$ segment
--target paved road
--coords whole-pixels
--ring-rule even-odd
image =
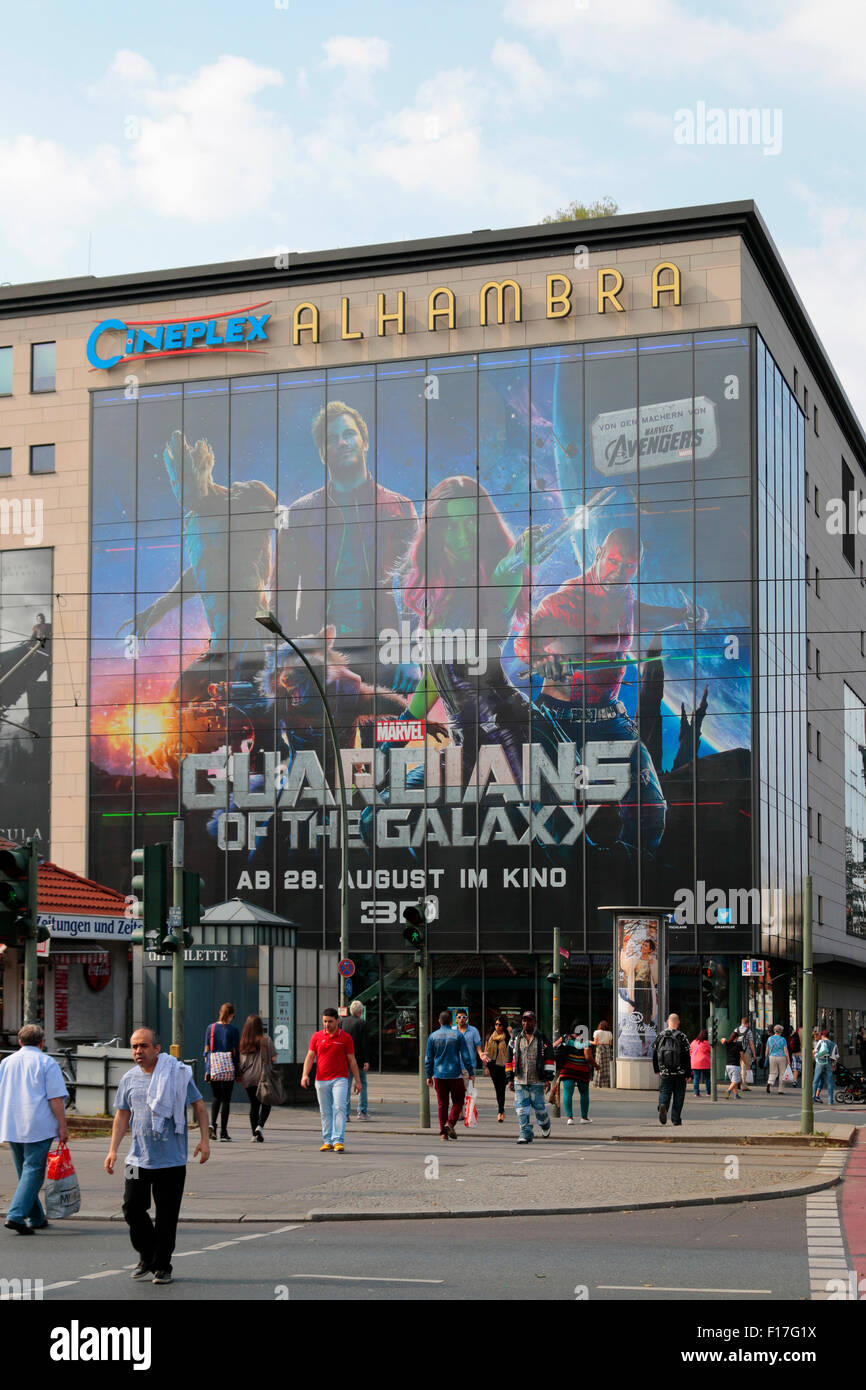
[[[775,1299],[807,1300],[811,1294],[806,1242],[806,1200],[796,1198],[723,1207],[572,1217],[430,1220],[348,1223],[283,1228],[206,1226],[182,1229],[175,1257],[176,1284],[167,1289],[129,1280],[134,1257],[123,1226],[80,1222],[3,1246],[5,1277],[43,1278],[46,1302],[119,1300],[143,1307],[157,1301],[200,1301],[204,1299],[332,1301],[337,1294],[354,1300],[445,1301],[486,1296],[494,1269],[510,1272],[497,1286],[505,1299],[678,1300],[766,1302]]]

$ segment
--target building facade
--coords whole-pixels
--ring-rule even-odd
[[[701,963],[719,964],[722,1023],[748,1010],[759,1025],[797,1018],[803,875],[813,872],[818,1001],[846,1051],[866,1007],[866,958],[862,905],[865,808],[863,549],[855,497],[866,465],[865,438],[753,204],[740,204],[127,277],[0,290],[0,362],[11,389],[0,402],[4,567],[43,552],[54,573],[32,623],[50,626],[50,780],[37,778],[54,859],[126,892],[133,845],[170,838],[170,820],[184,816],[187,863],[203,874],[209,904],[236,897],[290,919],[301,947],[333,951],[339,942],[340,836],[338,781],[321,705],[300,661],[255,621],[265,607],[323,670],[348,796],[350,953],[384,1066],[412,1065],[417,1044],[416,971],[403,938],[402,910],[425,892],[439,899],[430,937],[433,1008],[465,1004],[482,1028],[500,1011],[548,1010],[553,926],[569,951],[563,1010],[593,1026],[625,997],[655,1007],[652,946],[632,968],[613,951],[605,904],[667,906],[670,999],[691,1029],[701,1026]],[[2,713],[26,724],[28,691]],[[831,503],[842,499],[844,528],[834,533]]]

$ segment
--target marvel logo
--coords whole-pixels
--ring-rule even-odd
[[[425,739],[425,720],[404,720],[376,719],[376,739],[377,743],[387,742],[404,744]]]

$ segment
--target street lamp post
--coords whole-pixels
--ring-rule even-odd
[[[281,628],[275,615],[268,608],[256,612],[256,621],[272,633],[280,637],[298,656],[310,674],[321,698],[330,734],[338,778],[340,799],[341,839],[340,936],[340,957],[342,961],[348,957],[348,823],[345,779],[335,726],[324,688],[316,672],[300,648]],[[342,1007],[346,1006],[346,981],[344,976],[339,976],[339,1000]]]

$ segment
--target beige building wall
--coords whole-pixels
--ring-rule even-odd
[[[502,349],[541,344],[724,327],[742,322],[741,289],[743,250],[740,236],[730,236],[587,253],[578,245],[571,256],[556,255],[398,275],[273,285],[271,269],[261,293],[247,291],[193,298],[137,299],[125,304],[26,317],[0,317],[0,346],[14,346],[13,396],[0,399],[0,447],[12,447],[12,477],[0,480],[0,497],[44,499],[44,545],[54,549],[53,730],[51,805],[51,858],[75,872],[87,873],[87,799],[89,512],[89,392],[121,384],[133,373],[141,386],[173,381]],[[97,372],[89,367],[85,348],[92,329],[104,319],[190,319],[221,310],[232,312],[268,298],[271,316],[264,353],[159,358]],[[56,392],[30,395],[30,344],[48,341],[57,343]],[[522,321],[514,324],[511,291],[505,299],[505,323],[496,323],[496,293],[488,295],[488,325],[482,327],[478,293],[486,280],[516,279],[522,290]],[[456,327],[428,331],[428,296],[438,285],[451,288],[456,297]],[[661,294],[660,307],[652,308],[651,277],[654,266],[671,261],[681,270],[682,304],[674,308],[671,293]],[[564,318],[547,318],[547,274],[567,275],[573,285],[572,312]],[[623,275],[622,312],[597,310],[598,270],[613,266]],[[306,300],[320,309],[320,342],[313,345],[305,332],[298,347],[292,345],[292,310]],[[406,293],[405,334],[389,323],[383,336],[377,336],[377,295],[386,294],[385,312],[395,312],[400,289]],[[29,446],[54,443],[56,474],[34,478],[29,472]],[[363,338],[342,340],[342,297],[349,297],[350,330],[363,332]],[[0,533],[0,550],[24,545],[24,538]],[[105,336],[98,350],[106,356],[117,339]],[[14,788],[1,788],[0,798],[14,797]]]

